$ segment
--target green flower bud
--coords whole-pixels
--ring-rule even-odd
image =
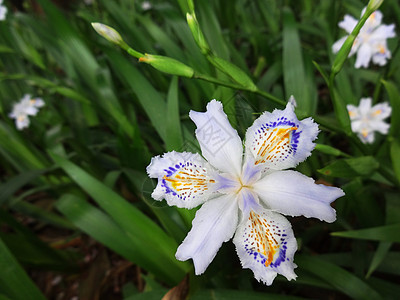
[[[124,42],[120,34],[114,29],[113,28],[101,23],[99,23],[93,22],[95,23],[91,23],[92,27],[96,30],[97,33],[109,41],[115,44],[120,45]]]
[[[198,22],[194,13],[190,14],[188,13],[186,14],[187,22],[192,33],[193,37],[203,54],[208,54],[206,53],[212,52],[211,51],[199,26]]]
[[[367,10],[371,10],[374,11],[378,9],[381,5],[383,2],[383,0],[370,0],[367,6]]]
[[[190,67],[186,65],[181,62],[171,58],[163,56],[146,54],[139,58],[139,62],[143,62],[151,65],[156,69],[169,74],[185,77],[192,78],[194,74],[194,70]]]

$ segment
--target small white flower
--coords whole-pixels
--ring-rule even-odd
[[[394,24],[386,25],[381,23],[383,15],[380,11],[376,11],[371,14],[360,31],[355,41],[349,54],[351,56],[357,53],[357,56],[355,66],[357,68],[363,67],[367,68],[371,60],[375,64],[382,66],[387,63],[387,59],[391,59],[391,53],[387,46],[387,39],[395,37],[396,35],[394,30],[395,26]],[[351,33],[358,21],[351,16],[345,15],[344,20],[339,23],[339,26],[349,33]],[[335,54],[339,51],[347,37],[347,35],[333,44],[332,50]],[[363,15],[366,9],[364,8],[361,15]]]
[[[152,7],[152,3],[151,5],[150,1],[143,1],[141,4],[141,6],[142,10],[147,11],[145,10],[150,10]]]
[[[189,115],[196,125],[196,136],[199,142],[203,156],[187,152],[180,153],[173,151],[153,158],[147,169],[150,178],[158,178],[158,184],[151,196],[157,200],[166,199],[168,204],[186,208],[191,208],[203,204],[197,212],[192,224],[192,229],[177,250],[176,257],[181,261],[193,259],[196,275],[202,274],[214,258],[222,244],[232,238],[243,267],[252,269],[256,279],[270,286],[278,273],[283,275],[289,280],[297,278],[293,268],[297,267],[293,260],[294,254],[297,249],[297,244],[290,222],[282,215],[315,217],[328,222],[335,222],[336,214],[330,203],[345,194],[338,188],[315,184],[314,180],[298,172],[284,169],[292,168],[308,157],[315,146],[314,141],[318,133],[318,125],[310,118],[299,121],[294,112],[294,99],[290,99],[285,110],[276,110],[262,114],[246,132],[245,150],[243,156],[243,144],[236,130],[231,126],[220,102],[213,100],[207,105],[207,111],[203,113],[191,111]]]
[[[3,0],[0,0],[0,21],[2,21],[6,19],[6,14],[8,10],[6,6],[3,5]]]
[[[12,112],[9,115],[9,117],[15,119],[17,129],[21,130],[29,126],[30,122],[29,120],[29,116],[35,116],[38,112],[39,108],[45,105],[44,101],[40,98],[31,98],[30,94],[25,94],[23,98],[18,103],[14,104]]]
[[[391,115],[391,108],[387,102],[377,104],[371,107],[372,99],[370,98],[362,98],[358,107],[351,105],[347,105],[347,110],[348,110],[351,122],[352,131],[357,134],[360,139],[363,143],[373,143],[375,139],[374,132],[377,131],[383,134],[387,134],[390,127],[390,125],[382,121]]]

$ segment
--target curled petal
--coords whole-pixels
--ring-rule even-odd
[[[294,253],[297,249],[297,243],[290,224],[286,218],[276,212],[264,210],[260,206],[259,209],[251,210],[240,224],[233,240],[243,268],[248,268],[252,270],[256,279],[270,286],[277,274],[281,274],[289,280],[297,278],[293,268],[297,267],[293,262]]]
[[[253,187],[262,202],[269,208],[277,211],[285,215],[296,216],[302,215],[306,217],[314,217],[324,221],[331,222],[335,221],[336,217],[335,211],[329,204],[345,194],[340,188],[326,186],[321,184],[315,184],[314,180],[296,171],[277,171],[268,174],[257,182]]]
[[[174,151],[166,153],[162,156],[153,157],[151,162],[147,169],[148,175],[152,178],[158,178],[158,185],[152,194],[153,199],[160,200],[165,199],[170,206],[176,206],[186,208],[192,208],[203,203],[209,198],[213,191],[213,186],[215,182],[212,169],[200,155],[187,152],[180,153]]]
[[[214,258],[222,243],[231,239],[236,229],[238,221],[238,207],[235,199],[235,195],[223,195],[206,202],[197,212],[192,224],[192,228],[185,239],[179,247],[176,254],[176,259],[183,261],[192,258],[194,263],[196,276],[202,274]]]
[[[266,168],[278,170],[294,167],[308,157],[315,146],[313,142],[316,138],[318,133],[318,125],[310,118],[299,121],[294,112],[293,104],[289,101],[284,111],[275,109],[272,113],[266,112],[261,115],[246,132],[246,155],[254,157],[255,165],[259,164]]]
[[[197,127],[196,132],[196,136],[200,144],[203,156],[207,159],[210,164],[221,171],[237,175],[240,175],[242,160],[243,146],[240,138],[236,130],[232,128],[224,111],[221,102],[213,100],[207,104],[207,112],[202,112],[190,111],[189,115]]]

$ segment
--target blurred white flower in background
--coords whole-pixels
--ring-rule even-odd
[[[383,15],[380,11],[375,11],[367,20],[355,40],[349,55],[351,56],[357,53],[357,56],[355,66],[357,68],[363,67],[367,68],[371,60],[375,64],[382,66],[387,63],[387,59],[391,59],[391,53],[387,46],[387,39],[395,37],[396,35],[394,30],[395,26],[394,24],[386,25],[381,23]],[[339,23],[339,27],[345,30],[350,34],[356,25],[358,20],[349,15],[345,15],[344,20]],[[332,47],[332,51],[335,53],[339,51],[347,37],[347,35],[335,42]],[[361,17],[365,12],[366,8],[364,8],[362,12]]]
[[[29,94],[25,94],[23,98],[18,103],[14,104],[12,112],[9,115],[9,117],[15,119],[15,123],[18,130],[22,130],[24,128],[29,127],[30,121],[28,116],[35,116],[38,112],[40,107],[42,107],[45,105],[44,101],[40,98],[32,98]]]
[[[360,139],[363,143],[373,143],[375,139],[375,135],[374,132],[377,131],[383,134],[387,134],[390,127],[390,125],[383,121],[383,120],[391,115],[391,108],[387,102],[377,104],[373,106],[371,104],[373,99],[369,98],[362,98],[358,107],[351,105],[347,105],[347,109],[349,113],[351,124],[352,131],[357,134]]]
[[[3,0],[0,0],[0,21],[5,20],[6,18],[6,14],[8,10],[6,6],[3,5]]]
[[[149,10],[153,7],[152,6],[150,2],[148,1],[144,1],[141,3],[141,7],[144,11]]]

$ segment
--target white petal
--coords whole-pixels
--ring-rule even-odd
[[[364,122],[360,119],[356,120],[352,120],[351,123],[351,128],[353,132],[358,133],[356,132],[361,132],[363,128],[364,126],[365,128],[365,126]]]
[[[341,38],[332,45],[332,51],[333,53],[337,53],[340,49],[344,43],[346,39],[349,36],[345,36]]]
[[[236,229],[238,222],[238,206],[235,200],[235,195],[223,195],[217,198],[207,201],[197,212],[192,224],[192,228],[185,239],[179,247],[176,254],[176,259],[183,261],[192,258],[194,263],[196,275],[202,274],[214,258],[219,249],[223,243],[231,239]]]
[[[380,103],[373,106],[371,110],[371,117],[374,119],[382,120],[390,116],[391,114],[392,109],[391,108],[387,102],[383,102],[385,103]]]
[[[370,39],[371,40],[380,40],[384,39],[393,38],[396,36],[395,29],[395,25],[393,24],[389,24],[391,25],[382,25],[375,29],[373,33],[371,34]]]
[[[358,107],[357,107],[353,105],[347,105],[347,109],[349,114],[350,120],[355,120],[359,118],[360,116],[359,117]]]
[[[29,127],[30,121],[28,116],[26,115],[20,115],[15,119],[15,123],[18,130],[22,130],[23,129]]]
[[[358,50],[357,55],[355,66],[355,68],[365,67],[366,69],[368,66],[372,56],[372,50],[370,45],[365,43],[363,44],[362,44]]]
[[[371,131],[363,130],[362,132],[358,134],[358,136],[363,143],[366,144],[371,144],[373,143],[375,139],[375,135],[373,131]]]
[[[314,217],[324,221],[331,222],[335,221],[336,217],[335,211],[330,205],[331,202],[344,195],[343,191],[339,188],[326,186],[319,184],[315,184],[314,180],[296,171],[278,171],[268,174],[253,185],[254,190],[258,195],[260,199],[267,207],[277,211],[286,215],[295,216],[302,215],[306,217]]]
[[[293,105],[289,102],[284,110],[274,110],[272,113],[266,112],[261,115],[246,132],[246,156],[251,156],[255,159],[255,164],[262,164],[263,167],[278,170],[294,167],[308,157],[315,146],[313,142],[316,138],[318,133],[318,125],[310,118],[299,121],[295,115]]]
[[[347,33],[351,33],[354,28],[356,25],[358,21],[353,17],[349,15],[345,15],[343,21],[339,22],[339,27],[347,31]]]
[[[369,125],[372,131],[377,131],[383,134],[387,134],[389,130],[390,126],[390,125],[381,120],[373,120],[369,122]]]
[[[362,98],[360,99],[359,110],[360,114],[362,118],[370,116],[369,115],[371,110],[372,102],[372,98],[368,98],[370,97],[366,98]]]
[[[236,130],[232,128],[224,111],[221,102],[213,100],[207,104],[207,112],[202,112],[190,111],[189,116],[197,126],[196,135],[202,150],[202,155],[216,168],[223,172],[234,174],[239,176],[241,171],[243,148],[241,140]]]
[[[200,155],[187,152],[180,153],[173,151],[166,153],[162,156],[153,157],[151,162],[147,169],[148,175],[152,178],[158,178],[158,184],[151,196],[156,200],[160,200],[165,199],[170,206],[175,206],[187,208],[192,208],[201,204],[208,200],[212,193],[215,182],[212,175],[213,171],[211,167]]]
[[[381,12],[378,10],[377,10],[371,14],[367,20],[364,26],[365,27],[372,29],[377,27],[381,25],[382,20],[383,16]],[[365,7],[362,12],[361,16],[363,15],[366,9]]]
[[[31,99],[31,102],[33,106],[39,108],[44,106],[45,105],[45,101],[44,103],[43,99],[39,98],[33,98],[35,99]]]
[[[254,211],[252,210],[240,224],[234,238],[234,243],[243,268],[248,268],[252,270],[256,279],[270,286],[277,274],[282,274],[289,280],[297,278],[293,268],[297,267],[293,262],[294,253],[297,249],[297,243],[290,224],[288,220],[280,214],[259,208],[261,209]]]

